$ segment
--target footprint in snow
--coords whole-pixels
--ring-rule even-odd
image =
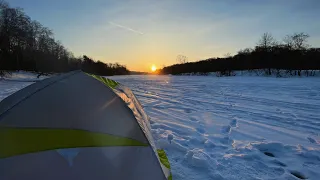
[[[225,137],[221,139],[220,138],[220,142],[223,144],[227,144],[225,145],[230,144],[231,144],[235,141],[232,139],[228,136]]]
[[[310,142],[314,144],[318,143],[317,142],[316,140],[310,137],[307,137],[307,138],[309,141]]]
[[[225,134],[229,134],[231,131],[231,126],[229,125],[225,126],[224,126],[221,128],[221,132]]]
[[[192,117],[190,117],[190,120],[195,122],[199,122],[198,121],[196,118]]]
[[[299,179],[307,179],[307,177],[301,173],[297,171],[291,171],[290,173],[294,176],[298,178]]]
[[[277,108],[276,111],[278,113],[283,114],[284,113],[281,109]]]
[[[201,127],[197,127],[199,128],[196,128],[197,132],[201,133],[201,134],[205,133],[205,129]]]
[[[170,133],[167,137],[168,140],[171,145],[171,141],[173,140],[173,135],[171,134]]]
[[[271,157],[275,157],[275,155],[269,152],[264,152],[265,155]]]
[[[237,125],[237,120],[235,119],[231,121],[230,124],[231,127],[236,127]]]

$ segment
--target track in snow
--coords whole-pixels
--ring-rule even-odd
[[[320,83],[319,78],[283,78],[249,77],[228,77],[224,78],[196,76],[120,76],[111,78],[130,87],[144,106],[147,113],[151,118],[151,128],[157,145],[163,147],[168,154],[172,167],[174,180],[185,179],[297,179],[302,178],[316,179],[320,178],[320,140],[319,136],[320,130]]]

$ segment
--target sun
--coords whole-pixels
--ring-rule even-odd
[[[157,67],[154,65],[151,66],[151,71],[154,72],[157,70]]]

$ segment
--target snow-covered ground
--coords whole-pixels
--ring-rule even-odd
[[[230,76],[237,76],[248,77],[252,76],[271,77],[284,77],[288,78],[289,77],[320,77],[320,70],[301,70],[300,72],[300,76],[299,75],[299,70],[294,70],[288,71],[290,70],[285,70],[271,69],[271,75],[267,75],[268,70],[262,69],[258,69],[254,70],[250,70],[234,71],[230,72]],[[222,75],[221,72],[208,72],[210,73],[205,73],[206,76],[210,76],[221,77],[226,75]],[[203,73],[184,73],[181,75],[188,76],[203,76]]]
[[[131,88],[144,107],[145,111],[151,118],[151,124],[152,132],[158,146],[163,147],[166,151],[170,160],[174,180],[198,179],[300,179],[296,177],[312,179],[320,179],[320,79],[315,77],[303,78],[231,77],[181,76],[120,76],[111,78]]]
[[[151,126],[153,135],[157,145],[165,149],[170,161],[174,180],[199,179],[295,179],[320,179],[320,79],[315,77],[303,78],[239,77],[178,76],[150,76],[116,76],[111,78],[131,88],[144,107],[147,113],[151,118]],[[5,80],[0,80],[0,100],[33,82],[21,82],[21,77],[19,81]]]
[[[48,76],[41,76],[38,78],[37,79],[37,74],[26,72],[21,71],[19,72],[15,72],[10,75],[11,76],[4,77],[0,77],[0,101],[6,97],[23,88],[37,81],[42,80],[46,78],[48,78]]]

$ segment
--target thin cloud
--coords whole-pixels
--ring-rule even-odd
[[[140,31],[136,30],[133,29],[119,24],[109,21],[109,25],[110,24],[117,27],[130,31],[137,34],[144,35],[144,33]]]

